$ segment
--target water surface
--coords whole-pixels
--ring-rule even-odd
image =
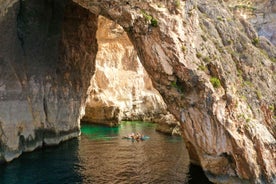
[[[30,184],[35,183],[40,184],[62,184],[79,183],[87,184],[94,183],[98,184],[103,183],[118,183],[122,184],[137,183],[193,183],[189,174],[189,157],[183,141],[180,137],[172,137],[161,134],[155,131],[155,125],[151,123],[139,122],[123,122],[120,127],[113,128],[96,125],[82,125],[82,134],[79,138],[67,141],[58,146],[40,149],[34,152],[24,154],[19,158],[8,164],[0,165],[0,184]],[[148,140],[138,142],[122,139],[123,135],[124,136],[132,132],[139,132],[150,137]]]

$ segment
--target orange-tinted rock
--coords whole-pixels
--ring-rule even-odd
[[[95,74],[91,80],[91,85],[88,92],[89,96],[87,100],[84,121],[96,123],[104,122],[108,123],[108,121],[112,124],[119,124],[119,120],[149,120],[166,112],[166,106],[160,94],[153,88],[151,80],[140,62],[134,47],[123,28],[114,22],[105,18],[100,16],[98,22],[97,38],[98,48],[98,52],[96,58],[96,69]],[[113,107],[117,107],[119,110],[117,115],[113,114]],[[100,113],[91,113],[98,109],[99,109]],[[108,113],[108,108],[112,112]],[[100,110],[102,107],[103,111]]]

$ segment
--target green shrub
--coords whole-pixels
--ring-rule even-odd
[[[158,25],[158,21],[154,18],[151,19],[151,24],[153,27],[157,27]]]
[[[202,54],[198,52],[197,51],[196,56],[197,58],[201,58],[202,56]]]
[[[241,71],[243,70],[239,69],[237,71],[239,77],[242,77],[243,72]]]
[[[214,88],[218,88],[222,85],[221,84],[219,79],[215,77],[211,77],[210,81],[212,84]]]
[[[245,101],[247,100],[247,97],[244,95],[242,95],[241,98],[242,99]]]
[[[180,0],[175,0],[175,4],[176,8],[180,8]]]
[[[270,60],[275,63],[276,63],[276,57],[270,57]]]
[[[177,86],[176,81],[172,81],[171,84],[172,87],[177,88]]]
[[[199,65],[198,68],[199,70],[203,71],[207,70],[207,67],[206,66],[202,64],[203,65]]]
[[[150,15],[145,12],[146,11],[141,11],[147,22],[150,22],[150,25],[154,27],[157,27],[158,25],[158,20],[154,18]]]
[[[153,16],[151,16],[144,11],[142,10],[141,12],[146,20],[149,21],[151,21],[152,17]]]
[[[206,36],[202,35],[201,36],[204,42],[205,41],[206,43],[207,39]]]
[[[210,57],[207,56],[203,58],[203,61],[207,63],[209,63],[211,61]]]
[[[252,87],[254,86],[252,82],[250,81],[244,81],[243,84],[243,86],[247,86]]]
[[[181,45],[183,46],[181,48],[183,53],[187,52],[186,51],[186,49],[185,45]]]
[[[222,21],[223,21],[223,18],[221,16],[217,16],[217,20]]]
[[[274,111],[275,109],[274,105],[270,105],[269,108],[271,111]]]
[[[255,37],[257,38],[255,38],[252,40],[252,44],[256,46],[257,45],[259,44],[259,38]]]
[[[184,89],[182,85],[177,81],[172,81],[171,84],[171,86],[175,88],[175,90],[176,88],[178,92],[182,94],[184,93]]]
[[[244,4],[240,4],[235,6],[234,5],[233,9],[242,9],[251,11],[255,11],[256,9],[257,8],[249,5]]]
[[[257,89],[256,94],[258,99],[261,100],[262,99],[262,95],[260,91],[258,90]]]

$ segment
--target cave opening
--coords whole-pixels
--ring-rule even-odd
[[[189,163],[189,157],[183,141],[180,136],[176,137],[166,136],[155,132],[155,126],[144,121],[155,122],[160,121],[162,116],[169,116],[164,120],[163,127],[158,129],[170,134],[174,131],[179,134],[180,130],[179,123],[174,119],[173,115],[168,115],[165,103],[159,93],[154,88],[149,76],[140,62],[136,52],[132,44],[123,28],[114,22],[103,17],[94,17],[73,2],[65,11],[62,36],[62,59],[65,64],[68,60],[69,66],[73,68],[78,67],[78,62],[88,62],[93,64],[93,74],[89,76],[83,76],[88,73],[76,73],[81,76],[84,92],[87,85],[88,89],[87,92],[83,97],[82,107],[83,115],[79,125],[81,129],[82,133],[80,140],[79,157],[86,159],[88,156],[93,157],[82,166],[85,171],[90,171],[89,175],[82,173],[83,177],[90,178],[95,175],[97,179],[104,172],[108,183],[111,179],[114,174],[115,176],[114,181],[146,182],[155,181],[155,182],[188,181]],[[123,135],[127,135],[132,132],[139,132],[149,137],[151,140],[137,142],[121,139]],[[136,120],[135,122],[122,122],[122,126],[117,126],[122,120]],[[99,180],[95,179],[94,182],[99,182],[103,179],[102,176]],[[136,123],[137,119],[144,122]],[[87,46],[92,44],[92,50]],[[79,27],[72,29],[72,25]],[[168,119],[171,124],[166,125]],[[69,73],[68,78],[73,74]],[[134,161],[127,161],[132,158]],[[93,20],[93,24],[88,22]],[[175,157],[170,157],[173,153]],[[84,69],[80,68],[80,72]],[[136,177],[140,175],[144,177]],[[86,25],[93,25],[90,27]],[[175,142],[173,145],[171,141]]]
[[[117,125],[123,120],[134,120],[158,122],[158,126],[154,128],[167,134],[181,134],[180,129],[180,125],[171,114],[168,115],[166,104],[156,89],[155,90],[150,78],[141,63],[133,45],[129,39],[127,34],[121,26],[110,20],[100,15],[97,20],[97,30],[95,34],[97,41],[97,53],[95,57],[94,64],[95,71],[90,81],[90,85],[87,92],[87,97],[85,101],[85,109],[80,125],[84,134],[92,139],[101,139],[114,136],[114,133],[121,136],[117,127],[107,129],[96,126],[91,129],[89,127],[90,123],[111,126]],[[183,158],[187,159],[188,153],[184,145],[179,145],[180,150],[175,150],[175,159],[179,159],[179,164]],[[142,128],[151,129],[144,126],[142,122],[140,125],[131,125],[131,129],[127,124],[123,123],[123,127],[130,132],[125,132],[126,135],[132,132],[133,130],[143,132]],[[182,164],[185,168],[182,173],[185,178],[189,168],[189,160]],[[195,173],[201,173],[201,181],[208,181],[201,170]],[[72,34],[70,34],[68,42],[72,41]],[[159,147],[164,147],[161,140]],[[67,34],[71,31],[65,30],[64,32]],[[98,133],[103,129],[103,135]],[[197,180],[195,177],[190,183]],[[181,170],[179,166],[175,168]],[[162,119],[165,115],[168,117]],[[79,38],[82,40],[87,38]],[[158,154],[154,157],[158,158]],[[143,153],[146,154],[153,154],[151,153]],[[71,17],[71,10],[69,13]],[[151,135],[150,132],[146,132]],[[193,168],[191,171],[194,172]],[[183,154],[182,156],[178,154]]]
[[[125,120],[136,121],[157,122],[155,129],[166,134],[173,135],[181,135],[180,125],[172,114],[168,113],[166,105],[158,91],[154,88],[149,76],[140,62],[136,51],[127,34],[121,26],[103,16],[99,16],[97,22],[97,29],[96,33],[97,45],[97,53],[95,59],[95,72],[90,81],[90,85],[87,92],[87,97],[85,103],[85,111],[80,122],[84,132],[88,137],[92,135],[91,139],[110,139],[110,137],[106,138],[98,133],[104,128],[104,134],[108,135],[112,137],[114,132],[118,135],[118,127],[116,127],[120,122]],[[210,183],[204,174],[201,168],[189,163],[189,160],[186,160],[186,169],[188,169],[189,175],[186,170],[182,173],[185,178],[187,173],[191,178],[186,178],[184,182],[195,183]],[[180,164],[183,157],[177,154],[183,154],[188,155],[184,144],[179,146],[185,149],[176,151],[175,156]],[[88,128],[91,124],[107,125],[108,127],[95,126],[92,131]],[[143,131],[136,125],[131,125],[133,129],[128,129],[129,133],[134,130]],[[123,126],[127,127],[125,121]],[[161,144],[158,146],[162,147],[165,146]],[[153,154],[151,153],[143,153],[146,154]],[[141,127],[144,126],[142,122]]]
[[[110,20],[102,16],[98,16],[98,26],[96,36],[98,46],[98,50],[95,61],[95,73],[90,81],[90,85],[88,89],[84,116],[81,121],[87,123],[97,123],[112,126],[118,125],[120,121],[125,120],[156,121],[167,114],[166,105],[159,93],[154,88],[150,78],[140,62],[134,47],[129,39],[127,34],[121,26]]]

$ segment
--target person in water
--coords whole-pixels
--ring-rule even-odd
[[[141,140],[141,134],[137,132],[135,136],[135,139],[137,142]]]
[[[132,132],[132,133],[127,136],[124,137],[128,138],[132,139],[131,140],[139,142],[140,140],[143,141],[143,135],[140,133],[139,132],[135,133]]]

